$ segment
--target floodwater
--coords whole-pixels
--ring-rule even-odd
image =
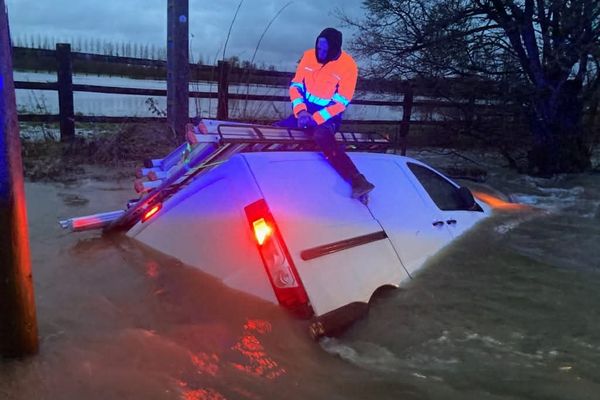
[[[492,216],[430,260],[426,268],[407,287],[386,292],[372,304],[368,315],[339,337],[313,342],[307,335],[307,324],[290,316],[281,309],[228,288],[200,272],[154,252],[121,236],[103,237],[97,232],[70,234],[60,230],[56,219],[121,208],[132,195],[132,180],[88,178],[71,183],[26,183],[40,342],[40,355],[22,360],[0,361],[0,399],[153,399],[209,400],[237,399],[598,399],[600,394],[600,174],[589,173],[546,179],[516,175],[494,164],[484,185],[462,181],[474,189],[522,204],[501,203]],[[460,161],[429,153],[412,154],[436,166]],[[202,238],[180,238],[192,244]]]

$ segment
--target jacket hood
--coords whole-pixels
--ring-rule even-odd
[[[323,64],[335,60],[339,58],[341,54],[342,40],[342,33],[334,28],[326,28],[319,34],[315,42],[315,54],[318,61]],[[321,60],[318,58],[317,45],[319,38],[325,38],[328,43],[328,52],[325,60]]]

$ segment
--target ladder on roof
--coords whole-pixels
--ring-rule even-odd
[[[162,159],[145,160],[144,167],[135,172],[137,179],[134,186],[141,198],[128,202],[127,209],[58,221],[61,226],[72,231],[79,231],[102,228],[106,232],[128,230],[148,214],[158,211],[161,204],[192,181],[199,174],[225,161],[235,154],[243,152],[286,151],[318,151],[318,147],[305,130],[203,119],[194,129],[195,133],[187,136],[187,142],[178,147]],[[380,134],[372,133],[338,133],[334,134],[337,142],[343,144],[348,151],[384,152],[392,147],[392,143]]]

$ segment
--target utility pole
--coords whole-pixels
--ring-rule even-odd
[[[170,128],[175,132],[178,138],[182,141],[185,136],[185,126],[189,121],[189,78],[190,74],[189,67],[189,0],[168,0],[168,11],[167,16],[168,22],[167,37],[167,121]]]
[[[37,326],[34,299],[27,222],[20,142],[12,65],[12,52],[9,33],[8,16],[4,0],[0,0],[0,174],[0,357],[20,357],[37,353],[38,349]]]

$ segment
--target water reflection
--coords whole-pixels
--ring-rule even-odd
[[[277,362],[268,354],[257,335],[263,335],[271,332],[271,324],[266,321],[258,320],[250,320],[244,326],[244,334],[232,348],[241,354],[245,360],[243,363],[232,363],[233,367],[252,376],[273,379],[280,377],[286,373],[285,369],[281,368]]]
[[[510,202],[502,199],[491,194],[478,191],[474,191],[473,194],[476,198],[486,203],[495,209],[512,210],[522,210],[530,207],[526,205],[517,203]]]

